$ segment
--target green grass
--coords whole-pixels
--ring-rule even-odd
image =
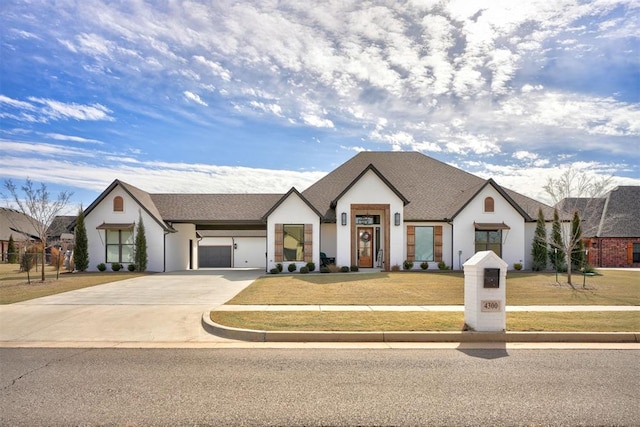
[[[463,273],[457,272],[442,273],[432,272],[391,272],[387,273],[355,274],[273,275],[260,278],[226,304],[231,304],[324,305],[463,305],[464,281]],[[574,275],[574,289],[565,283],[557,284],[553,273],[532,273],[508,272],[506,290],[507,305],[640,305],[640,273],[631,271],[602,271],[595,276],[587,278],[586,289],[582,289],[582,275]],[[562,282],[566,279],[561,275],[558,279]]]
[[[210,315],[212,321],[223,325],[240,328],[273,331],[462,331],[464,324],[464,313],[460,312],[357,312],[351,311],[339,312],[297,311],[288,312],[266,311],[213,311]],[[507,314],[507,331],[574,332],[633,332],[640,331],[640,314],[636,312],[515,312]]]
[[[106,271],[102,273],[98,272],[84,273],[72,273],[60,272],[57,280],[54,266],[45,266],[45,282],[41,282],[41,272],[34,269],[30,272],[31,284],[27,283],[27,274],[19,271],[19,264],[0,264],[0,304],[8,304],[60,293],[126,279],[140,276],[146,273],[116,272]]]

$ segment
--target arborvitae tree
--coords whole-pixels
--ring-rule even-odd
[[[557,209],[555,208],[552,229],[552,233],[550,245],[549,258],[555,270],[563,272],[566,269],[565,254],[563,250],[564,247],[563,242],[559,214]]]
[[[17,263],[18,257],[17,249],[12,234],[10,234],[7,249],[8,254],[7,259],[8,263],[14,264]]]
[[[581,221],[579,215],[577,211],[575,211],[572,219],[571,232],[572,239],[576,242],[572,249],[571,257],[572,267],[573,269],[578,270],[583,267],[584,259],[584,244],[582,240]]]
[[[147,252],[147,245],[144,225],[140,212],[138,224],[136,230],[135,242],[134,257],[134,262],[136,267],[136,271],[142,272],[146,271],[148,259]]]
[[[548,251],[547,246],[546,225],[544,215],[541,208],[539,209],[536,229],[534,239],[532,246],[532,253],[533,259],[532,270],[536,271],[545,270],[547,266]]]
[[[77,218],[75,230],[75,238],[74,259],[75,269],[79,271],[84,271],[88,269],[89,265],[88,242],[87,234],[84,221],[84,213],[81,207]]]

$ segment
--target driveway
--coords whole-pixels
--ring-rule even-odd
[[[207,334],[201,326],[202,313],[225,303],[255,280],[264,271],[249,269],[233,270],[201,270],[157,274],[120,281],[8,305],[0,306],[0,346],[76,343],[146,343],[224,342],[230,341]]]

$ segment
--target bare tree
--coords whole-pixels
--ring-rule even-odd
[[[583,231],[589,233],[593,227],[597,227],[601,217],[604,197],[611,187],[612,183],[612,177],[598,177],[570,168],[557,179],[548,178],[544,189],[551,198],[554,204],[559,211],[563,225],[560,229],[562,238],[560,242],[550,241],[551,247],[564,255],[567,268],[567,281],[573,288],[571,273],[572,262],[571,257],[582,243]],[[571,222],[572,218],[577,211],[585,227],[572,227]]]
[[[41,183],[39,187],[35,188],[33,182],[28,178],[25,183],[20,189],[23,194],[20,194],[18,187],[10,180],[5,180],[5,187],[10,193],[14,203],[23,214],[27,217],[29,222],[37,233],[37,237],[41,240],[43,246],[42,255],[42,261],[41,280],[45,282],[45,249],[47,240],[49,236],[49,228],[54,219],[66,206],[72,194],[65,191],[59,193],[56,200],[52,200],[45,184]]]

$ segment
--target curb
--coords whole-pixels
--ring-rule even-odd
[[[253,342],[489,342],[508,343],[543,342],[566,343],[640,343],[640,332],[481,332],[465,331],[455,332],[386,331],[359,332],[341,331],[268,331],[237,328],[217,324],[210,319],[210,311],[205,311],[202,316],[202,325],[206,332],[223,338]]]

